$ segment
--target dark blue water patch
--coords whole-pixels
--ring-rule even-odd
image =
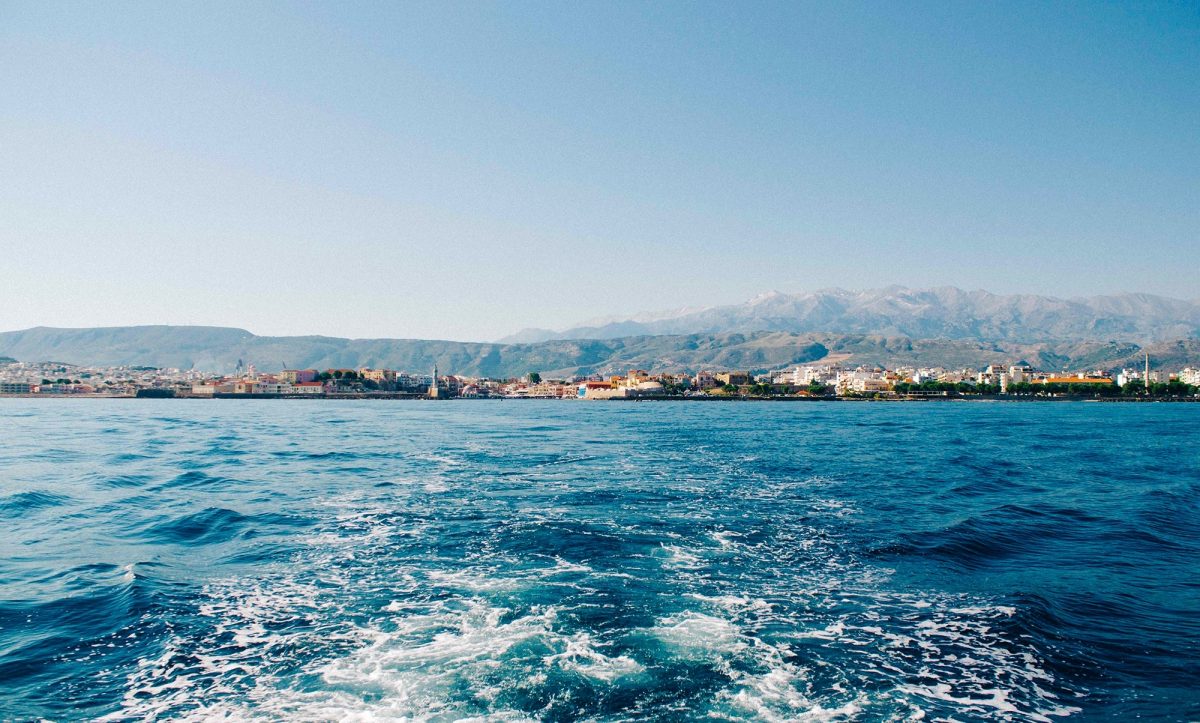
[[[151,603],[145,584],[138,584],[135,577],[127,581],[108,579],[98,582],[85,594],[70,594],[43,601],[6,600],[0,603],[0,648],[5,651],[2,662],[6,675],[0,675],[0,679],[19,677],[26,674],[36,674],[45,662],[51,661],[76,644],[119,629],[145,612]]]
[[[153,478],[150,474],[130,474],[108,475],[101,475],[96,485],[101,488],[138,488],[147,486]]]
[[[162,614],[175,602],[188,599],[170,588],[180,586],[155,580],[152,562],[123,567],[100,565],[83,572],[98,579],[88,591],[42,601],[5,601],[0,604],[0,677],[7,689],[20,694],[6,699],[5,715],[21,719],[46,717],[64,719],[92,718],[114,709],[114,702],[122,697],[127,673],[153,649],[153,640],[170,630],[164,624]]]
[[[179,474],[153,488],[155,490],[187,489],[192,488],[225,488],[237,485],[237,481],[205,472],[198,469],[194,469]]]
[[[876,554],[896,554],[939,558],[963,570],[981,570],[1017,557],[1026,556],[1065,542],[1064,536],[1073,537],[1083,534],[1092,526],[1103,528],[1108,521],[1077,509],[1046,506],[1036,507],[1007,504],[955,521],[942,528],[926,531],[904,532],[892,545],[876,550]]]
[[[311,524],[310,520],[285,514],[271,513],[248,515],[226,508],[211,507],[200,511],[179,516],[147,526],[138,533],[139,537],[168,544],[195,546],[227,542],[237,537],[244,540],[251,540],[262,534],[277,532],[281,529],[300,528]]]
[[[576,491],[564,491],[553,496],[552,500],[546,500],[542,497],[534,502],[544,504],[548,502],[574,509],[585,509],[592,508],[611,512],[613,506],[628,506],[641,512],[646,510],[647,506],[666,505],[687,499],[686,497],[666,490],[629,490],[624,492],[602,489],[583,489]],[[528,490],[530,486],[524,484],[513,488],[522,491]]]
[[[69,496],[43,491],[34,490],[12,494],[0,498],[0,518],[20,518],[40,510],[57,507],[68,504],[71,500]]]
[[[202,511],[179,516],[146,527],[139,533],[139,537],[169,544],[201,544],[227,541],[243,529],[249,517],[225,508],[209,508]]]
[[[132,568],[127,568],[111,563],[99,562],[74,566],[70,568],[48,569],[41,576],[31,577],[29,587],[34,587],[42,591],[51,592],[56,596],[65,597],[75,593],[86,592],[95,587],[122,582]]]
[[[59,447],[38,450],[38,457],[44,460],[48,460],[58,463],[66,463],[87,461],[90,458],[87,452],[77,449],[71,449]]]
[[[315,523],[312,519],[293,515],[273,513],[261,513],[250,518],[252,525],[241,535],[241,539],[248,541],[267,536],[277,535],[282,531],[289,534],[297,530],[310,527]]]
[[[361,476],[373,474],[379,472],[378,468],[360,465],[343,465],[327,469],[330,474],[344,474]]]
[[[1126,547],[1132,552],[1140,552],[1150,557],[1175,553],[1190,553],[1196,550],[1196,546],[1177,541],[1168,536],[1160,535],[1158,531],[1138,524],[1134,522],[1115,522],[1095,534],[1095,542],[1101,544],[1108,542]]]
[[[121,452],[121,453],[110,455],[106,461],[109,464],[116,464],[116,465],[140,462],[155,459],[152,455],[130,452]]]
[[[1174,489],[1149,489],[1137,500],[1136,515],[1143,524],[1157,533],[1167,536],[1180,543],[1195,542],[1195,530],[1200,529],[1200,484],[1178,486]]]
[[[210,459],[217,460],[224,466],[243,466],[251,453],[221,446],[211,446],[201,453]]]
[[[188,428],[191,427],[208,427],[208,423],[202,420],[181,416],[170,415],[164,416],[154,417],[148,420],[150,423],[164,426],[165,427],[171,427],[175,426]]]
[[[178,461],[176,465],[179,469],[191,471],[192,470],[204,470],[212,468],[216,462],[220,460],[220,456],[214,456],[210,452],[206,451],[202,453],[193,453],[192,456],[183,458]]]
[[[1120,546],[1131,554],[1143,554],[1152,558],[1188,549],[1177,542],[1133,521],[1113,519],[1092,514],[1080,509],[1045,506],[1002,505],[934,530],[902,533],[894,543],[874,550],[876,556],[892,554],[941,559],[962,570],[983,570],[1019,564],[1022,559],[1052,557],[1061,566],[1088,567],[1109,564],[1111,569],[1126,564],[1137,566],[1136,562],[1112,558],[1110,545]]]
[[[565,560],[572,563],[590,565],[626,567],[630,556],[638,553],[647,554],[659,549],[660,538],[628,532],[612,526],[571,520],[534,520],[502,524],[492,533],[490,543],[502,550],[518,553],[523,557],[532,554]]]
[[[104,501],[90,506],[80,506],[61,518],[66,521],[89,521],[93,522],[98,518],[103,518],[110,524],[128,525],[134,523],[140,518],[138,511],[145,509],[155,509],[158,504],[155,494],[147,492],[134,492],[125,497],[111,496]],[[102,484],[103,489],[112,486],[107,484]],[[105,483],[110,478],[104,478]]]
[[[362,456],[353,452],[343,451],[328,451],[324,452],[304,452],[297,455],[304,459],[316,461],[358,461],[362,459]]]
[[[1184,636],[1181,621],[1196,618],[1197,609],[1172,611],[1158,609],[1147,600],[1118,591],[1100,592],[1084,590],[1064,593],[1052,604],[1056,614],[1029,628],[1030,637],[1059,652],[1053,661],[1055,671],[1086,682],[1094,697],[1092,705],[1100,710],[1111,707],[1122,712],[1114,717],[1131,716],[1147,690],[1162,686],[1175,691],[1181,712],[1200,703],[1200,692],[1194,688],[1195,671],[1191,661],[1197,651],[1194,642],[1200,635],[1195,625]],[[1179,691],[1191,690],[1187,695],[1179,696]]]

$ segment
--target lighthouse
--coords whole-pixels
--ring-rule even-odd
[[[439,398],[438,377],[438,369],[436,363],[433,368],[431,384],[428,392],[428,396],[435,399]]]

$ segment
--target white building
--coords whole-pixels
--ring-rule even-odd
[[[993,364],[988,366],[985,370],[977,375],[976,382],[980,384],[996,385],[997,384],[1007,387],[1008,381],[1012,380],[1012,376],[1011,371],[1006,371],[1005,367]],[[1010,366],[1010,370],[1016,368]]]
[[[1009,379],[1012,383],[1019,383],[1028,382],[1032,379],[1033,373],[1032,367],[1025,365],[1014,365],[1009,367],[1008,373]]]
[[[797,366],[791,373],[789,383],[798,386],[807,386],[811,384],[828,384],[832,382],[836,382],[839,376],[840,370],[829,366]]]
[[[916,370],[912,375],[912,381],[918,385],[927,381],[938,381],[942,375],[946,373],[945,369],[938,367],[932,368],[921,368]]]
[[[292,393],[293,385],[285,383],[259,383],[256,387],[256,393],[265,394],[278,394],[280,395]]]
[[[623,386],[614,387],[610,384],[603,382],[585,382],[578,385],[576,398],[589,400],[623,398],[633,397],[637,395],[636,390]]]
[[[892,387],[891,383],[884,379],[868,378],[860,378],[853,381],[851,387],[854,392],[886,392],[891,391]]]
[[[665,391],[664,385],[659,382],[650,380],[639,382],[635,388],[639,396],[654,395],[662,395]]]

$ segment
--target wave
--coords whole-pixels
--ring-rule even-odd
[[[8,495],[0,498],[0,518],[21,518],[33,511],[62,506],[68,504],[72,499],[66,495],[36,490]]]
[[[123,682],[117,671],[134,666],[143,653],[145,641],[162,632],[162,622],[155,616],[165,609],[169,585],[155,573],[163,567],[152,561],[119,565],[104,562],[81,565],[45,576],[35,584],[23,587],[37,597],[0,601],[0,679],[11,693],[5,704],[5,718],[22,719],[60,718],[75,719],[111,709],[116,691],[122,690]]]
[[[261,529],[303,527],[311,523],[308,519],[277,513],[265,513],[248,515],[226,508],[209,507],[198,512],[182,515],[144,527],[137,533],[140,538],[170,544],[191,546],[223,543],[238,537],[247,539],[257,535]]]

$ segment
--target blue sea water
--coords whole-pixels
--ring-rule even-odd
[[[1200,405],[1061,403],[686,403],[4,400],[0,407],[0,719],[527,720],[1196,720],[1200,713]]]

